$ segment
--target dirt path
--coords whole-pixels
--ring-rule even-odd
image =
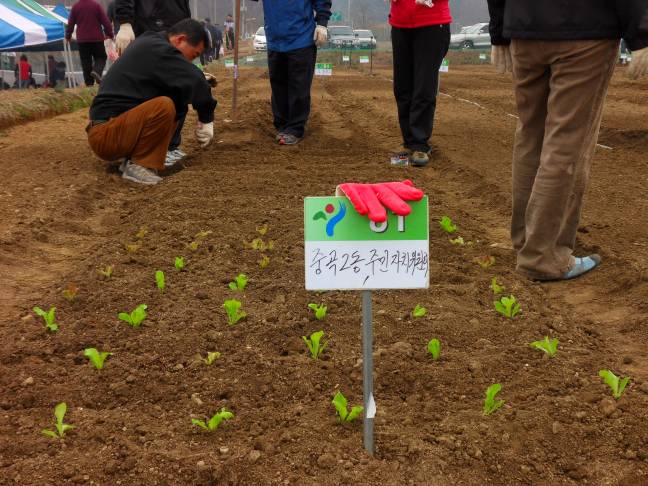
[[[646,420],[648,393],[646,278],[646,164],[647,107],[643,87],[615,78],[600,142],[614,149],[598,151],[579,238],[581,248],[601,251],[606,262],[600,271],[570,284],[538,285],[519,278],[512,272],[514,258],[508,242],[510,155],[515,119],[508,80],[479,68],[454,70],[443,82],[435,132],[436,158],[426,170],[390,167],[385,155],[400,142],[388,72],[371,77],[350,71],[315,80],[309,136],[297,147],[274,146],[266,76],[262,70],[243,70],[240,122],[230,122],[229,82],[220,83],[216,141],[205,151],[196,150],[191,138],[192,118],[186,126],[187,167],[154,188],[135,187],[106,172],[86,148],[83,112],[25,125],[0,138],[5,170],[0,199],[0,325],[4,337],[0,352],[0,472],[9,484],[364,484],[640,484],[648,478]],[[431,282],[429,291],[375,293],[377,456],[371,460],[362,453],[360,426],[337,426],[329,401],[338,388],[355,404],[361,401],[359,299],[354,293],[336,292],[314,295],[303,291],[303,196],[331,194],[340,181],[392,180],[410,178],[430,196]],[[231,296],[226,285],[239,271],[250,275],[249,289],[240,296],[249,318],[233,327],[226,326],[220,303]],[[522,303],[522,316],[509,322],[494,314],[488,284],[495,274]],[[65,421],[78,426],[61,447],[37,432],[52,422],[52,406],[64,400],[71,409]],[[611,404],[596,372],[603,367],[633,376],[633,383],[619,404]],[[190,418],[210,415],[223,406],[235,412],[235,419],[211,435],[191,429]],[[257,266],[261,256],[247,245],[264,222],[276,247],[267,270]],[[330,343],[324,360],[314,363],[305,355],[301,336],[323,328]],[[62,331],[49,336],[28,313],[33,305],[56,305]],[[489,418],[480,415],[484,389],[493,382],[502,382],[505,408]],[[560,352],[553,360],[543,359],[526,344],[547,334],[560,337]],[[469,247],[452,246],[435,222],[445,213],[455,219]],[[141,329],[130,329],[115,315],[147,302],[150,314]],[[115,352],[101,373],[91,370],[81,351],[90,346]],[[432,336],[443,342],[443,360],[436,364],[424,356],[425,344]],[[316,299],[330,306],[324,323],[312,321],[305,306]],[[152,285],[154,269],[164,269],[169,286],[163,295]],[[71,281],[81,288],[76,302],[65,302],[60,292]],[[493,269],[481,270],[472,260],[487,253],[498,259]],[[219,350],[223,356],[209,368],[195,356]],[[424,319],[412,319],[408,312],[419,302],[430,310]],[[111,280],[99,278],[96,269],[111,264],[116,270]],[[174,272],[173,256],[187,257],[187,271]],[[194,252],[186,248],[193,240],[201,243]],[[125,250],[126,243],[139,246],[133,254]],[[194,236],[201,231],[212,231],[204,240]]]

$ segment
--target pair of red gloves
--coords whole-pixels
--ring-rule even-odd
[[[348,198],[357,212],[361,215],[367,215],[370,220],[378,223],[386,221],[387,216],[385,207],[397,215],[406,216],[412,211],[406,201],[416,201],[421,200],[424,194],[420,189],[415,188],[409,179],[402,182],[391,182],[370,184],[350,183],[340,184],[336,189],[336,196],[344,195]]]

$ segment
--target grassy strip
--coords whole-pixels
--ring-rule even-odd
[[[26,122],[75,111],[90,105],[97,90],[96,88],[80,88],[78,89],[67,89],[60,93],[53,90],[38,90],[23,92],[11,91],[17,95],[3,98],[0,104],[0,129],[5,129]]]

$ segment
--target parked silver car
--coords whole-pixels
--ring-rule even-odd
[[[450,48],[461,48],[465,49],[489,47],[490,46],[489,23],[479,23],[474,25],[468,26],[461,29],[460,33],[451,35]]]
[[[265,31],[264,27],[260,27],[255,34],[253,40],[253,46],[256,51],[267,51],[267,44]]]
[[[348,26],[329,26],[328,31],[329,47],[334,48],[346,48],[348,49],[353,48],[354,44],[355,36],[354,32],[352,28]]]
[[[355,36],[354,42],[354,46],[359,49],[374,49],[377,44],[376,40],[371,30],[361,29],[353,31]]]

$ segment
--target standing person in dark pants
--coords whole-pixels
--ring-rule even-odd
[[[389,21],[392,27],[391,34],[392,38],[394,79],[393,83],[398,112],[399,122],[403,139],[403,147],[396,156],[405,156],[413,166],[424,166],[428,163],[431,150],[429,143],[433,128],[439,77],[439,69],[449,47],[451,15],[448,0],[434,0],[434,3],[424,0],[392,0]]]
[[[493,63],[501,74],[512,70],[519,119],[513,148],[511,237],[517,256],[517,272],[530,279],[543,281],[572,279],[595,269],[602,261],[598,253],[575,258],[576,240],[584,195],[597,142],[606,94],[619,55],[619,40],[623,37],[634,54],[628,72],[631,77],[637,77],[648,72],[648,0],[603,1],[599,0],[544,1],[530,0],[488,0]]]
[[[268,56],[269,75],[272,93],[272,108],[275,126],[277,130],[276,141],[282,145],[294,145],[303,138],[306,124],[310,113],[310,94],[316,59],[318,46],[323,46],[327,41],[328,35],[326,26],[331,15],[331,0],[295,0],[289,3],[282,0],[263,0]]]
[[[233,51],[235,42],[235,25],[232,14],[228,14],[224,23],[225,32],[226,40],[226,48]]]
[[[69,43],[76,25],[76,36],[85,84],[91,87],[95,82],[100,83],[107,58],[104,43],[105,38],[113,39],[113,31],[112,26],[102,6],[94,0],[79,0],[71,9],[66,30],[66,39]]]
[[[205,25],[211,36],[211,43],[212,41],[211,49],[209,55],[212,59],[219,60],[219,53],[222,43],[222,33],[216,25],[212,24],[210,18],[205,18]]]
[[[147,31],[161,32],[167,30],[181,20],[192,17],[188,0],[115,0],[115,19],[121,25],[116,37],[116,49],[120,55],[136,37]],[[179,149],[181,142],[181,134],[184,123],[184,114],[179,120],[167,151],[165,166],[170,168],[187,155]]]

